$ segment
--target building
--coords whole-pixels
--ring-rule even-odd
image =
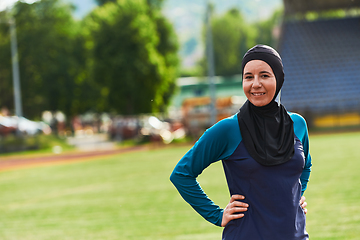
[[[283,61],[286,80],[283,87],[281,100],[288,110],[301,113],[307,120],[310,126],[319,127],[333,127],[349,125],[360,125],[360,39],[360,19],[359,15],[360,0],[304,0],[300,1],[290,0],[284,0],[285,14],[278,48]],[[342,17],[335,17],[330,12],[339,9],[345,10]],[[315,16],[314,20],[309,20],[309,16]]]
[[[211,103],[209,85],[207,77],[189,77],[185,78],[180,78],[177,80],[178,90],[174,97],[171,105],[176,109],[181,112],[183,123],[188,130],[188,134],[197,137],[207,128],[213,124],[210,121]],[[242,105],[247,100],[242,89],[242,83],[241,74],[229,77],[215,77],[216,99],[216,121],[217,121],[230,116],[237,112]]]

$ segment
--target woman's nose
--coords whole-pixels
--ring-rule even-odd
[[[260,88],[262,86],[260,80],[258,76],[255,76],[254,78],[253,87],[256,88]]]

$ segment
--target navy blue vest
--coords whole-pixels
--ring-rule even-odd
[[[295,153],[291,160],[285,163],[274,166],[264,166],[255,161],[248,153],[242,141],[230,157],[222,161],[229,189],[231,195],[236,194],[240,194],[245,196],[244,202],[249,204],[248,211],[244,213],[244,217],[239,219],[233,220],[228,223],[223,232],[223,239],[230,240],[238,239],[241,240],[305,240],[309,238],[305,228],[305,215],[299,203],[301,196],[301,184],[299,179],[304,167],[305,159],[303,147],[299,139],[295,136]]]

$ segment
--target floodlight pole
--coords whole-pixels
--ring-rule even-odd
[[[217,113],[216,108],[216,90],[215,81],[214,60],[213,43],[212,39],[211,18],[211,14],[210,5],[209,1],[207,1],[206,22],[206,29],[207,27],[206,36],[206,51],[208,66],[209,88],[211,102],[210,107],[210,124],[212,125],[216,123],[216,117]]]
[[[19,63],[17,46],[16,27],[15,19],[11,18],[9,21],[10,28],[11,44],[12,65],[13,81],[14,96],[15,106],[15,115],[19,117],[23,116],[22,106],[21,99],[20,75],[19,72]]]

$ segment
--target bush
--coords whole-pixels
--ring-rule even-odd
[[[29,135],[24,135],[18,136],[16,135],[0,136],[0,153],[5,153],[36,150],[52,151],[52,147],[59,146],[63,149],[72,149],[72,147],[66,143],[66,140],[53,135],[47,135],[39,134],[31,136]]]

